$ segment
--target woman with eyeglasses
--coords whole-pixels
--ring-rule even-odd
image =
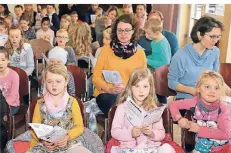
[[[221,37],[221,32],[225,29],[222,23],[214,18],[205,16],[200,18],[197,22],[192,29],[191,33],[191,37],[192,41],[178,51],[176,53],[173,57],[169,68],[168,81],[168,86],[177,92],[176,100],[192,98],[196,94],[196,90],[195,85],[198,78],[202,71],[207,70],[212,70],[218,72],[219,68],[219,57],[220,53],[219,48],[214,45],[219,41]],[[195,147],[192,145],[186,144],[186,151],[191,151]],[[226,84],[226,93],[230,95],[230,89]],[[184,115],[185,111],[181,111],[182,115]]]
[[[137,44],[135,24],[133,19],[131,15],[121,15],[115,22],[112,26],[111,43],[103,46],[94,70],[93,77],[93,83],[95,87],[95,91],[94,96],[96,96],[96,101],[99,107],[103,113],[107,116],[109,110],[113,104],[115,104],[118,95],[123,92],[130,76],[133,70],[137,68],[142,68],[146,67],[146,57],[142,49],[138,48]],[[112,83],[106,82],[103,75],[102,70],[116,71],[120,74],[122,81],[121,83]]]

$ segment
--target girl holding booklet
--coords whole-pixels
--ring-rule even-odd
[[[182,128],[188,129],[188,131],[196,133],[196,144],[193,153],[200,153],[198,152],[205,153],[225,153],[231,152],[230,135],[231,122],[230,121],[230,109],[228,104],[221,99],[221,97],[224,93],[225,82],[220,74],[214,71],[207,71],[209,70],[203,72],[197,82],[196,87],[196,96],[190,99],[179,100],[174,102],[174,101],[170,103],[170,109],[172,116],[173,120],[177,121],[179,126]],[[179,110],[185,109],[190,111],[193,115],[193,121],[189,121],[189,120],[181,116]]]
[[[159,106],[159,103],[156,97],[152,97],[155,95],[154,82],[153,77],[151,73],[148,69],[145,68],[135,69],[132,73],[129,80],[124,92],[121,95],[118,101],[118,106],[116,110],[112,125],[111,133],[112,137],[120,142],[120,146],[113,146],[110,153],[137,153],[135,152],[142,153],[176,153],[173,147],[167,143],[161,145],[161,141],[165,138],[165,129],[164,129],[162,117],[157,121],[151,124],[146,124],[142,123],[138,126],[135,126],[129,121],[127,113],[129,109],[126,101],[130,96],[132,99],[139,108],[139,109],[148,113]]]
[[[68,94],[67,92],[68,72],[66,68],[63,64],[52,64],[45,69],[44,73],[44,77],[45,87],[47,92],[42,98],[38,99],[35,108],[33,116],[32,123],[39,123],[52,126],[58,126],[66,130],[67,130],[67,134],[63,138],[52,143],[44,140],[38,139],[35,133],[31,130],[30,134],[26,134],[20,138],[17,138],[11,141],[19,140],[24,141],[23,138],[28,140],[30,138],[25,136],[31,135],[32,139],[30,142],[30,148],[28,152],[33,153],[49,153],[53,152],[58,153],[69,153],[73,152],[90,153],[104,153],[103,143],[97,135],[84,127],[82,118],[80,108],[76,99]],[[8,150],[9,152],[13,152],[12,150]]]

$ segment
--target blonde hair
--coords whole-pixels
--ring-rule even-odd
[[[59,32],[59,34],[63,33],[67,33],[67,34],[69,38],[69,34],[67,30],[65,29],[60,29],[56,32],[56,36]]]
[[[57,63],[55,64],[48,65],[48,67],[44,70],[43,77],[43,79],[44,83],[47,77],[47,73],[49,72],[51,73],[60,75],[64,77],[67,82],[68,82],[69,78],[68,71],[65,65]]]
[[[128,14],[133,14],[133,11],[132,4],[123,4],[122,13],[124,9],[128,9]]]
[[[89,54],[91,51],[91,40],[92,42],[91,32],[90,28],[88,24],[84,22],[85,23],[81,23],[77,24],[77,26],[73,36],[73,48],[75,48],[75,52],[77,56],[83,56],[81,55],[89,56]]]
[[[110,28],[108,28],[104,30],[103,33],[103,37],[105,38],[109,38],[111,41],[111,37],[112,29]]]
[[[71,21],[71,16],[67,14],[62,15],[61,20],[63,19],[67,20],[69,23],[68,29],[65,30],[69,30],[69,27],[70,27],[71,23],[73,22]],[[60,24],[60,28],[63,28],[62,25]],[[62,23],[60,22],[60,23]]]
[[[19,30],[21,35],[21,39],[19,43],[19,46],[16,51],[18,54],[21,54],[21,51],[24,47],[24,34],[22,30],[17,26],[19,25],[13,25],[10,29],[9,27],[8,34],[9,38],[10,36],[10,31],[15,30]],[[12,55],[14,51],[13,48],[12,44],[10,40],[11,39],[8,39],[5,45],[6,48],[9,49],[10,53],[10,55]]]
[[[100,15],[104,14],[103,13],[103,9],[101,7],[97,7],[96,10],[100,11]]]
[[[196,89],[200,88],[200,87],[206,80],[211,79],[216,81],[218,85],[219,88],[221,89],[222,95],[225,95],[225,83],[223,77],[217,72],[210,70],[207,70],[203,71],[199,77],[197,82],[196,85]],[[197,95],[199,95],[199,93],[197,90]]]
[[[149,29],[153,32],[162,32],[163,28],[163,24],[160,20],[152,18],[151,19],[147,21],[145,25],[145,29]]]
[[[141,81],[147,78],[150,85],[150,89],[149,93],[147,97],[144,101],[142,107],[147,111],[149,111],[157,106],[159,106],[160,105],[158,101],[156,96],[155,91],[154,79],[152,74],[149,69],[145,68],[138,68],[133,71],[130,77],[126,87],[124,91],[121,95],[118,101],[117,100],[117,104],[123,103],[127,98],[128,96],[133,97],[132,95],[131,88],[137,84]]]

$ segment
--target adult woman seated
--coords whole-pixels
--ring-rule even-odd
[[[212,70],[217,72],[219,69],[219,56],[220,52],[218,47],[214,45],[219,41],[221,37],[221,33],[223,29],[223,24],[219,21],[211,17],[206,16],[201,18],[200,18],[194,26],[191,32],[191,38],[193,42],[188,43],[187,45],[178,51],[176,53],[173,57],[169,68],[168,81],[168,85],[170,89],[176,90],[177,94],[176,96],[176,100],[191,98],[196,95],[197,89],[195,88],[196,82],[200,74],[205,70]],[[189,152],[193,150],[194,146],[186,142],[185,146],[187,151]],[[226,93],[230,96],[230,89],[226,84]],[[185,114],[185,110],[181,110],[182,116]],[[193,138],[190,136],[186,133],[186,138]],[[207,88],[212,88],[208,86]]]
[[[136,33],[135,25],[131,15],[121,15],[112,26],[112,36],[111,34],[112,40],[110,44],[103,46],[96,65],[93,75],[93,83],[96,88],[94,95],[97,97],[96,100],[97,103],[102,112],[107,116],[107,114],[112,105],[115,104],[117,96],[123,91],[133,70],[139,68],[146,67],[146,57],[143,50],[137,47],[137,42],[135,37]],[[119,72],[122,80],[122,84],[117,84],[107,83],[104,79],[102,72],[102,70],[111,70]]]

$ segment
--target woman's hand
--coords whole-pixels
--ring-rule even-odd
[[[153,134],[152,128],[152,124],[145,126],[142,128],[142,133],[143,133],[148,136],[152,136]]]
[[[69,141],[69,135],[66,135],[64,138],[57,142],[57,146],[61,148],[63,148],[67,146],[67,142]]]
[[[125,88],[126,87],[122,84],[114,84],[114,87],[110,88],[109,87],[106,91],[106,93],[115,94],[119,94],[123,92]]]
[[[190,124],[189,120],[185,118],[180,118],[182,119],[178,120],[178,125],[182,128],[190,129],[188,128],[190,128]]]
[[[137,127],[133,127],[132,132],[132,137],[135,138],[139,136],[140,136],[141,133],[141,129],[143,128]]]

